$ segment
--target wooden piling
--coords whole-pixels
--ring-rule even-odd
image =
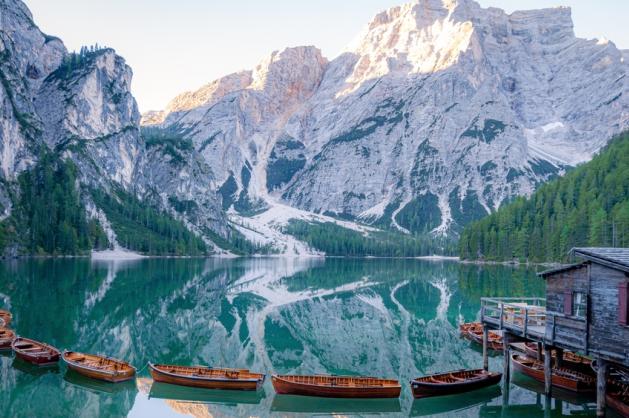
[[[537,344],[537,359],[538,361],[542,361],[543,353],[543,345],[541,341],[538,341]]]
[[[510,351],[511,335],[508,331],[503,331],[503,379],[507,388],[510,380]]]
[[[545,394],[550,397],[552,390],[552,357],[551,348],[544,344],[544,364]]]
[[[489,369],[488,360],[488,335],[489,331],[487,325],[483,324],[483,369],[487,371]]]
[[[560,348],[557,348],[555,351],[556,355],[555,360],[555,367],[559,368],[562,367],[563,360],[563,356],[564,350]]]
[[[605,395],[606,397],[607,375],[608,365],[607,361],[600,358],[596,360],[597,367],[598,365],[597,372],[596,392],[597,398],[597,409],[596,411],[597,417],[604,417],[605,415],[606,402]]]

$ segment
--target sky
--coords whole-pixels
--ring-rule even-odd
[[[163,109],[172,98],[185,91],[194,90],[220,77],[244,69],[251,69],[263,58],[272,52],[289,46],[312,45],[319,47],[327,58],[331,59],[338,55],[345,47],[378,12],[406,2],[406,0],[319,0],[315,1],[293,0],[105,0],[24,0],[34,15],[35,21],[43,32],[60,37],[69,50],[79,50],[82,45],[98,44],[114,48],[132,68],[134,73],[132,92],[136,98],[141,112]],[[626,28],[626,18],[629,14],[629,0],[479,0],[480,5],[499,7],[508,11],[560,6],[571,6],[577,36],[587,38],[606,38],[615,42],[619,48],[629,49],[629,32]]]

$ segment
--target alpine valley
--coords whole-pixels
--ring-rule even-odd
[[[483,8],[473,0],[419,0],[379,13],[341,55],[329,61],[315,46],[303,46],[272,53],[252,70],[231,74],[173,99],[165,110],[140,114],[130,90],[132,71],[112,48],[87,47],[70,54],[60,39],[41,33],[26,6],[18,0],[0,0],[0,145],[2,221],[0,239],[5,254],[75,254],[97,249],[133,250],[140,253],[186,255],[271,253],[289,255],[420,255],[453,251],[453,242],[465,225],[494,211],[515,197],[531,195],[537,186],[592,158],[614,136],[629,128],[627,64],[628,51],[619,50],[611,41],[576,38],[569,7],[508,13],[496,8]]]

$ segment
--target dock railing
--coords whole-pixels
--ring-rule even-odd
[[[530,297],[518,298],[514,297],[494,298],[485,297],[481,299],[481,322],[499,329],[505,329],[515,334],[523,335],[523,337],[544,338],[546,320],[546,301],[544,298]]]

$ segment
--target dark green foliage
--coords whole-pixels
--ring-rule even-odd
[[[198,207],[197,202],[190,200],[185,200],[183,201],[178,199],[174,196],[170,196],[168,199],[173,208],[179,213],[185,214],[186,213],[191,213],[195,211]]]
[[[20,175],[18,180],[20,191],[12,216],[3,223],[4,236],[13,235],[4,243],[19,242],[28,254],[55,254],[72,255],[84,253],[94,248],[101,249],[108,247],[106,235],[96,220],[87,221],[81,198],[81,194],[77,184],[77,169],[71,161],[59,160],[54,154],[46,153],[41,155],[37,164],[30,170]]]
[[[202,142],[200,147],[198,151],[201,153],[210,145],[211,145],[218,135],[222,133],[221,131],[218,131]]]
[[[64,56],[62,63],[59,66],[49,77],[55,79],[68,80],[76,70],[84,68],[93,61],[95,57],[99,56],[102,52],[111,49],[106,47],[102,47],[97,44],[90,46],[85,46],[81,47],[79,52],[72,52]]]
[[[292,179],[294,175],[304,167],[306,163],[305,156],[302,151],[306,148],[303,143],[290,137],[286,137],[277,141],[270,155],[267,167],[267,189],[271,191],[278,188],[287,183]]]
[[[457,186],[450,194],[449,199],[449,203],[451,210],[452,219],[460,226],[464,226],[471,222],[481,218],[487,215],[487,211],[485,209],[480,203],[477,195],[475,191],[469,190],[461,202],[459,194],[459,189]]]
[[[238,186],[232,173],[227,180],[223,184],[219,189],[219,192],[222,197],[222,206],[225,211],[233,204],[234,200],[234,195],[238,188]]]
[[[298,220],[291,220],[285,228],[284,232],[308,243],[311,247],[324,252],[329,256],[339,256],[362,257],[366,256],[387,257],[411,257],[436,254],[450,255],[455,253],[455,246],[453,242],[445,238],[438,238],[430,235],[420,236],[408,236],[400,233],[383,231],[371,232],[366,236],[359,232],[341,227],[333,223],[314,223]]]
[[[215,244],[222,249],[230,251],[237,255],[269,254],[272,254],[276,252],[271,245],[262,245],[254,243],[246,239],[246,237],[236,229],[232,227],[230,227],[229,239],[224,238],[212,231],[206,229],[204,232],[212,241]]]
[[[494,170],[497,166],[494,162],[490,161],[489,160],[480,167],[480,171],[481,175],[486,176],[488,176],[490,172]]]
[[[247,189],[248,188],[251,177],[251,171],[249,167],[246,166],[248,165],[243,165],[242,169],[241,170],[241,180],[243,185],[243,189]]]
[[[150,255],[169,255],[188,256],[203,255],[208,252],[204,241],[188,230],[182,222],[174,219],[168,214],[157,209],[148,202],[142,202],[132,195],[120,189],[114,190],[109,194],[103,191],[92,189],[91,194],[96,205],[104,211],[116,234],[118,242],[124,247],[128,249]]]
[[[142,135],[145,140],[146,146],[148,149],[156,147],[159,147],[164,154],[170,156],[173,163],[178,164],[183,164],[187,159],[187,154],[193,150],[194,146],[191,139],[187,138],[181,133],[173,129],[164,129],[153,127],[144,127],[142,130]]]
[[[507,174],[506,181],[510,183],[511,182],[517,178],[523,175],[524,173],[518,169],[510,168]]]
[[[470,137],[478,139],[484,142],[489,143],[493,141],[497,136],[503,132],[506,126],[502,121],[491,119],[485,119],[483,127],[481,130],[477,125],[478,121],[478,117],[474,119],[472,124],[460,137]]]
[[[533,172],[539,175],[544,176],[548,175],[552,176],[557,175],[560,169],[555,166],[547,161],[543,160],[530,161]]]
[[[270,162],[267,167],[267,189],[271,191],[282,186],[290,181],[296,173],[304,167],[306,162],[305,158],[292,160],[280,158]]]
[[[576,168],[563,177],[552,181],[544,185],[528,199],[518,198],[495,213],[468,226],[462,233],[459,245],[460,257],[467,259],[510,260],[514,258],[532,261],[567,261],[569,248],[580,246],[606,246],[629,247],[629,133],[624,133],[614,140],[591,161]]]
[[[434,194],[428,193],[414,199],[405,206],[401,211],[397,213],[396,220],[399,225],[414,233],[425,233],[429,232],[441,224],[441,212],[438,205],[438,198]]]

